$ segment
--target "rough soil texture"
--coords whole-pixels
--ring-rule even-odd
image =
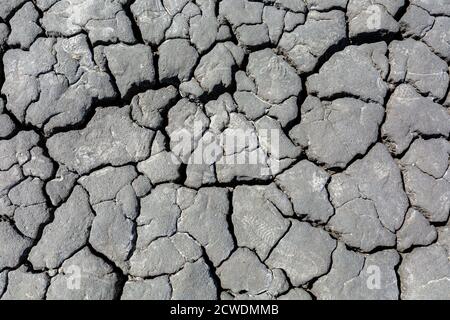
[[[0,0],[0,299],[450,299],[450,145],[449,78],[450,48],[450,0]],[[224,141],[240,129],[246,141],[231,147]],[[245,160],[258,155],[259,163],[225,161],[237,156]],[[200,163],[194,160],[206,150],[218,152]],[[279,143],[275,149],[266,133],[276,131]],[[189,144],[180,146],[180,133],[189,134]]]

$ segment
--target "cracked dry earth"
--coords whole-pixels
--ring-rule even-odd
[[[33,0],[0,0],[0,298],[10,299],[450,299],[450,223],[449,116],[450,0]],[[221,152],[214,160],[200,164],[189,161],[204,147],[214,142]],[[236,129],[245,129],[250,142],[230,149],[221,142]],[[220,159],[240,155],[246,158],[256,154],[265,160],[258,164],[222,163]],[[192,132],[192,148],[178,148],[176,132]],[[263,133],[268,130],[279,132],[279,148],[273,149]]]

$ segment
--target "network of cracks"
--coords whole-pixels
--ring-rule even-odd
[[[450,42],[450,0],[0,0],[0,299],[294,299],[450,299],[450,174],[449,165],[450,105],[449,82]],[[237,137],[238,143],[226,143]]]

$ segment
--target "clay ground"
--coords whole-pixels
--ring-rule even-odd
[[[0,298],[10,299],[450,299],[450,152],[449,73],[450,51],[450,0],[0,0]]]

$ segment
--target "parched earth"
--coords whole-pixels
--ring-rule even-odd
[[[450,61],[450,0],[0,0],[0,299],[436,299],[450,299],[450,141],[449,65]],[[237,135],[241,142],[235,145],[226,142]]]

